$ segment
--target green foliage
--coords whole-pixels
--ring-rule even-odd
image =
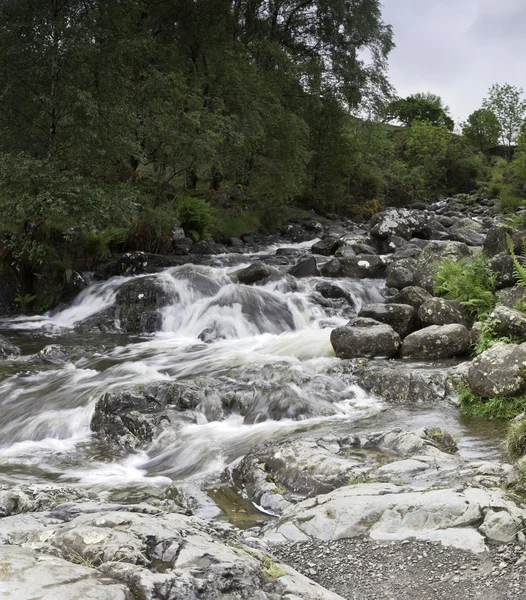
[[[30,305],[36,298],[36,296],[31,294],[25,293],[27,294],[21,294],[20,292],[15,296],[15,301],[19,306],[22,313],[26,313]]]
[[[489,267],[485,258],[481,255],[471,258],[465,258],[458,261],[448,258],[442,261],[438,267],[435,278],[435,293],[442,295],[449,299],[458,301],[475,316],[479,318],[489,313],[494,305],[494,294],[496,286],[495,276]]]
[[[483,398],[473,393],[469,386],[465,385],[458,388],[457,392],[461,405],[461,411],[464,416],[479,417],[489,419],[512,419],[526,410],[526,396],[512,397],[505,397]]]
[[[499,195],[500,205],[502,210],[509,210],[514,211],[525,204],[525,200],[519,196],[515,194],[513,190],[508,186],[502,186],[500,190]]]
[[[508,250],[513,260],[514,266],[514,275],[517,281],[517,285],[522,287],[526,287],[526,245],[523,245],[522,250],[520,257],[517,257],[514,250],[514,244],[511,236],[507,233],[506,239]]]
[[[484,323],[481,330],[479,339],[474,348],[474,354],[477,355],[481,354],[499,342],[508,343],[515,343],[513,339],[508,337],[500,336],[495,332],[495,328],[496,322],[492,319],[487,319]]]
[[[490,109],[486,108],[482,108],[473,112],[462,126],[462,134],[471,145],[481,152],[483,152],[497,145],[499,140],[501,130],[499,122],[494,112]]]
[[[507,148],[507,156],[508,162],[511,158],[511,147],[518,135],[522,126],[526,112],[526,102],[522,98],[523,90],[507,83],[503,85],[495,84],[489,89],[488,97],[483,100],[483,108],[492,111],[498,121],[500,130],[500,138]]]
[[[515,423],[511,424],[508,430],[506,440],[506,447],[507,453],[511,458],[516,459],[520,458],[526,454],[526,419],[522,419]]]
[[[212,208],[208,202],[204,199],[187,196],[179,199],[177,203],[176,214],[179,223],[183,229],[197,240],[202,239],[211,235],[211,230],[214,219],[214,213]]]
[[[454,122],[449,115],[449,108],[443,104],[442,100],[439,96],[429,93],[425,94],[419,93],[410,96],[404,99],[398,99],[388,104],[385,110],[385,116],[388,121],[396,120],[407,126],[411,126],[418,122],[425,122],[437,127],[443,127],[451,131],[454,127]]]

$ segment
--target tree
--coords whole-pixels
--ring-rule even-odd
[[[495,115],[499,123],[500,129],[500,138],[502,142],[506,147],[506,157],[509,162],[511,159],[511,148],[520,132],[526,112],[526,101],[522,100],[523,89],[506,83],[503,85],[495,84],[489,89],[488,97],[483,100],[483,107],[492,111]]]
[[[385,120],[390,121],[396,120],[407,126],[410,126],[417,121],[424,121],[436,126],[444,127],[449,130],[454,129],[454,122],[448,114],[449,108],[443,104],[442,99],[438,96],[429,92],[425,94],[420,93],[409,96],[404,99],[398,99],[388,104],[385,110]]]
[[[482,108],[472,113],[462,127],[462,134],[471,145],[479,151],[484,152],[498,144],[501,131],[499,121],[493,111],[487,108]]]

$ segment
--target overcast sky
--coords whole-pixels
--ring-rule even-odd
[[[526,0],[383,0],[384,7],[383,14],[385,22],[393,26],[395,47],[389,58],[389,77],[399,96],[404,97],[412,93],[430,91],[441,96],[449,107],[455,121],[463,120],[474,110],[480,108],[482,101],[492,83],[509,83],[526,89]]]

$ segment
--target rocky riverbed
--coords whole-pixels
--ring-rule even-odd
[[[522,503],[523,467],[507,458],[502,444],[508,424],[461,417],[457,392],[459,384],[486,398],[506,398],[526,392],[526,324],[519,307],[526,295],[517,283],[508,239],[520,248],[524,234],[502,223],[492,199],[462,196],[402,209],[389,209],[366,222],[298,218],[265,245],[250,235],[229,245],[177,243],[172,256],[129,254],[101,264],[90,274],[77,274],[86,285],[74,302],[46,315],[3,319],[0,327],[0,591],[6,598],[69,598],[165,600],[217,598],[246,600],[360,598],[518,598],[525,594],[526,506]],[[501,302],[491,315],[494,328],[514,342],[497,344],[475,358],[471,351],[482,329],[460,303],[435,296],[436,264],[444,258],[462,260],[483,252],[492,259]]]

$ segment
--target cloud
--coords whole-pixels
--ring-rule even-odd
[[[404,96],[412,93],[429,91],[439,94],[450,107],[454,118],[462,121],[474,110],[480,107],[483,98],[492,84],[508,82],[519,87],[526,87],[526,35],[526,2],[519,0],[435,0],[431,2],[419,0],[384,0],[384,21],[393,25],[396,47],[391,54],[389,62],[389,76],[399,95]]]

